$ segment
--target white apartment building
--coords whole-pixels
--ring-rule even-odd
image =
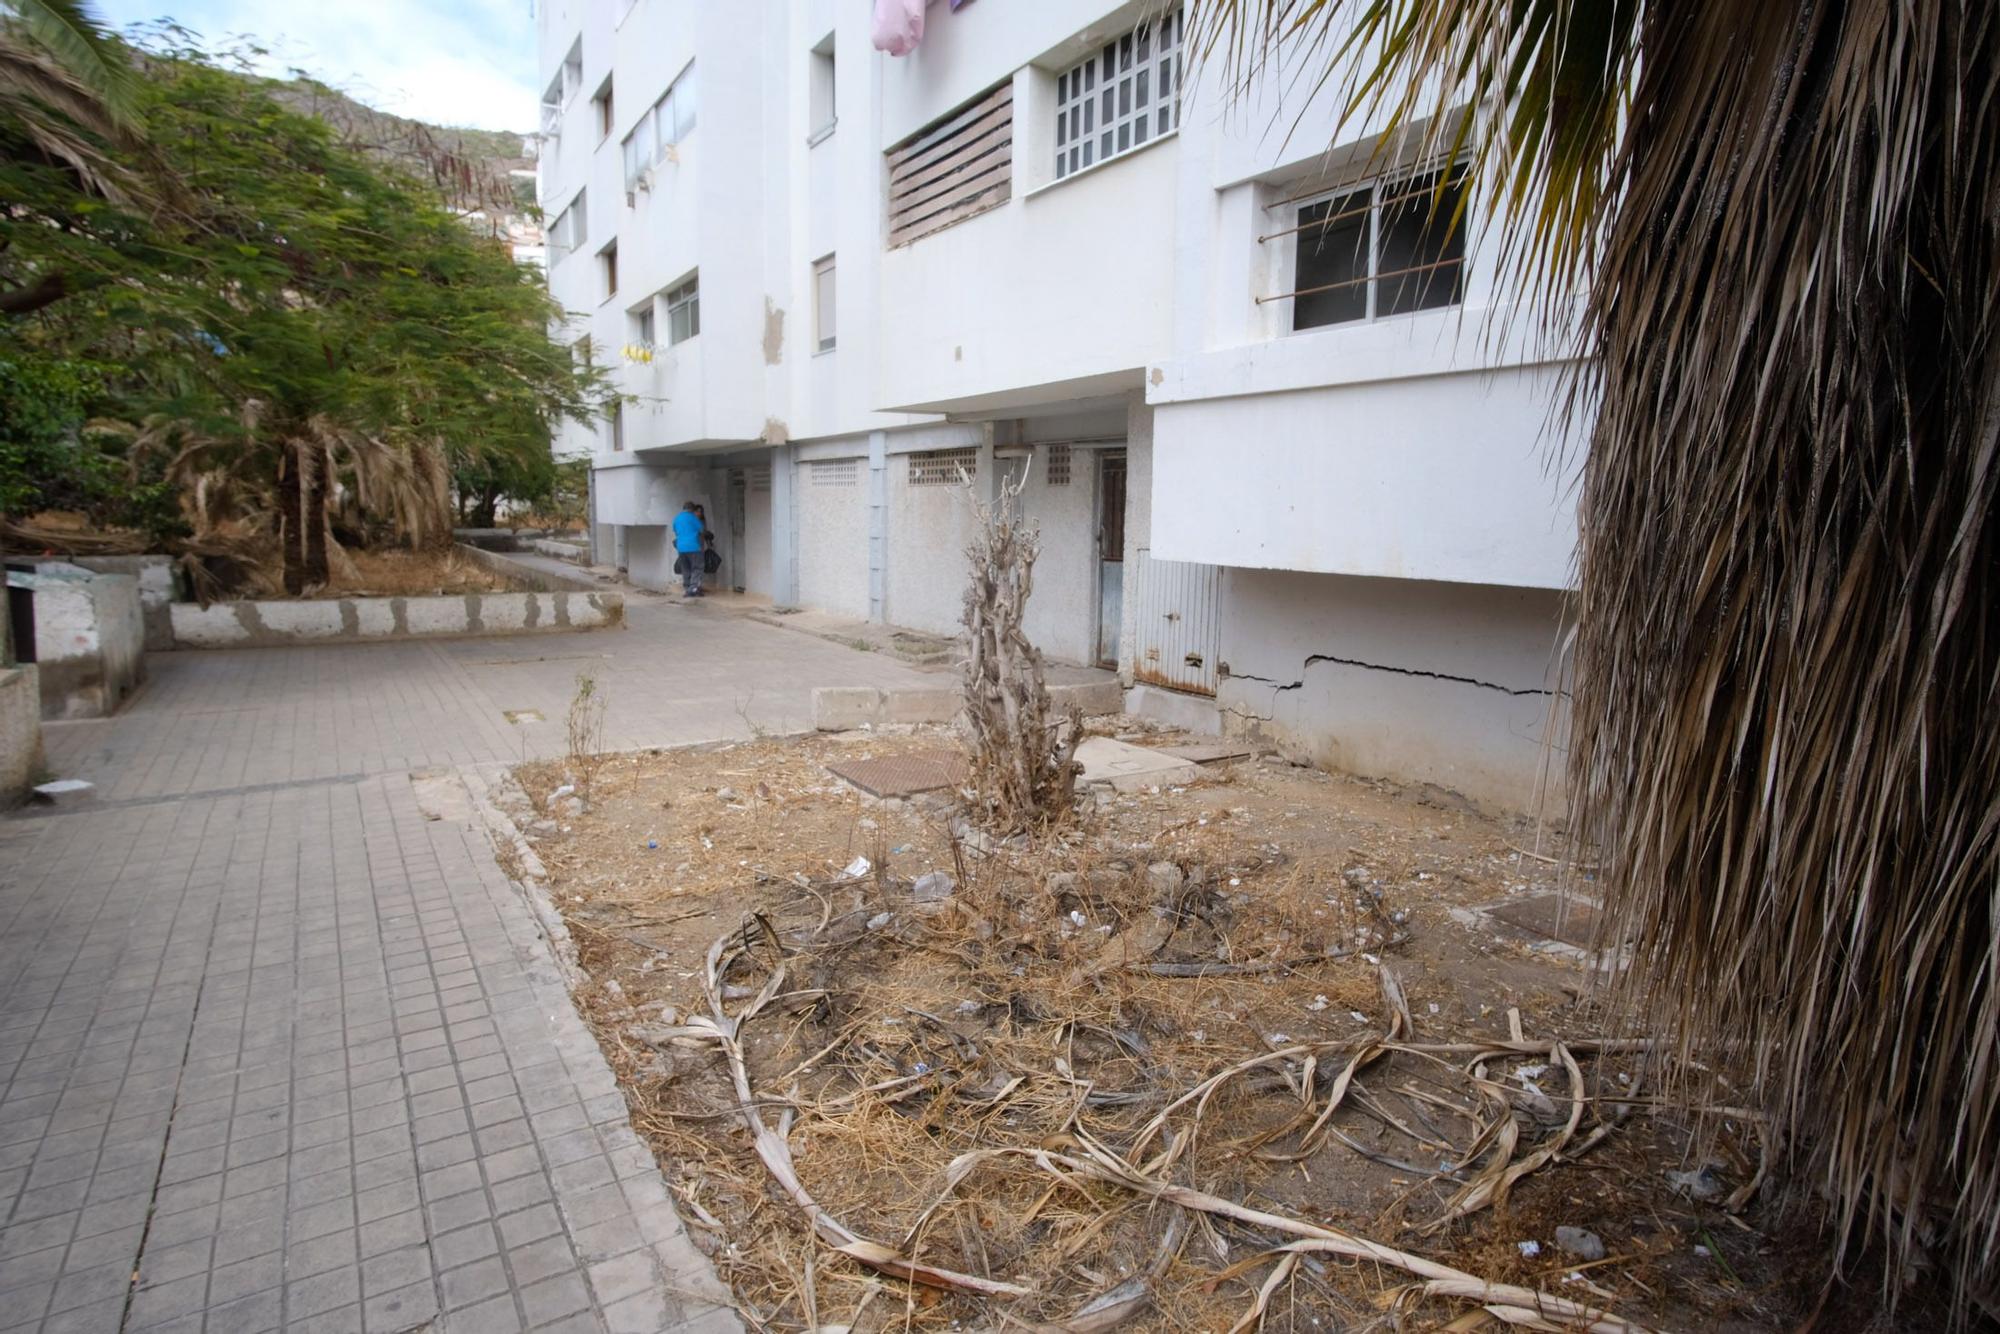
[[[614,368],[628,401],[594,432],[570,427],[556,448],[593,457],[595,536],[642,587],[672,586],[669,520],[687,498],[704,503],[726,559],[722,582],[770,599],[934,632],[956,629],[969,516],[959,472],[987,495],[1009,471],[1027,468],[1026,507],[1043,534],[1030,627],[1051,659],[1117,667],[1133,710],[1274,742],[1329,767],[1446,787],[1497,809],[1537,807],[1560,739],[1550,735],[1574,539],[1573,454],[1547,431],[1562,364],[1540,349],[1539,321],[1503,300],[1476,196],[1455,228],[1432,206],[1435,165],[1398,161],[1362,126],[1341,128],[1330,89],[1275,67],[1244,91],[1186,67],[1185,16],[1163,0],[932,0],[921,44],[898,58],[875,50],[863,0],[543,0],[538,19],[547,84],[540,189],[549,224],[550,283],[591,355]]]

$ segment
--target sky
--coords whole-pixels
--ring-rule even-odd
[[[264,62],[267,72],[282,75],[296,67],[376,108],[432,123],[529,132],[536,127],[535,29],[530,0],[94,0],[98,15],[113,28],[170,17],[212,45],[243,36],[271,52]]]

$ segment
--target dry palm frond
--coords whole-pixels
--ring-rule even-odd
[[[2000,645],[2000,351],[1994,324],[2000,279],[2000,8],[1973,0],[1748,3],[1530,0],[1204,0],[1196,6],[1197,49],[1247,79],[1281,35],[1351,67],[1350,102],[1412,130],[1428,156],[1465,155],[1500,216],[1507,264],[1532,294],[1588,285],[1579,351],[1593,367],[1569,403],[1593,422],[1584,476],[1570,760],[1573,815],[1602,852],[1608,928],[1631,945],[1628,998],[1671,1024],[1684,1044],[1724,1041],[1747,1053],[1776,1139],[1830,1189],[1842,1239],[1865,1229],[1887,1242],[1891,1291],[1922,1250],[1945,1252],[1959,1303],[2000,1291]]]
[[[69,167],[86,188],[116,202],[131,202],[136,179],[106,146],[137,147],[139,126],[132,77],[118,47],[77,0],[5,0],[0,3],[0,121],[12,124],[38,152]]]

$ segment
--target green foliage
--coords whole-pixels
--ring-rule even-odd
[[[503,490],[545,495],[552,469],[547,444],[560,418],[588,419],[603,411],[602,374],[577,365],[549,333],[560,315],[536,272],[515,263],[501,243],[475,234],[444,206],[435,187],[289,104],[286,87],[221,66],[199,51],[166,49],[143,57],[135,95],[150,136],[146,155],[186,198],[171,216],[131,208],[86,189],[73,172],[12,140],[0,116],[0,294],[59,283],[63,296],[26,316],[0,320],[0,357],[37,385],[66,363],[96,365],[98,377],[68,412],[172,427],[158,461],[184,489],[202,474],[228,476],[248,513],[268,509],[303,449],[326,459],[347,499],[410,532],[410,515],[445,509],[442,460],[466,477],[500,478]]]
[[[118,448],[118,441],[85,429],[91,410],[103,397],[106,368],[91,362],[49,359],[24,360],[0,357],[0,514],[22,516],[45,510],[80,511],[101,527],[137,528],[160,540],[180,530],[173,490],[157,473]]]

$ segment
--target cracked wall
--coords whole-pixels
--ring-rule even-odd
[[[1564,599],[1554,590],[1233,569],[1225,571],[1221,649],[1227,671],[1217,698],[1226,732],[1262,738],[1324,767],[1402,782],[1436,784],[1495,811],[1561,813],[1560,776],[1563,721],[1555,665]]]

